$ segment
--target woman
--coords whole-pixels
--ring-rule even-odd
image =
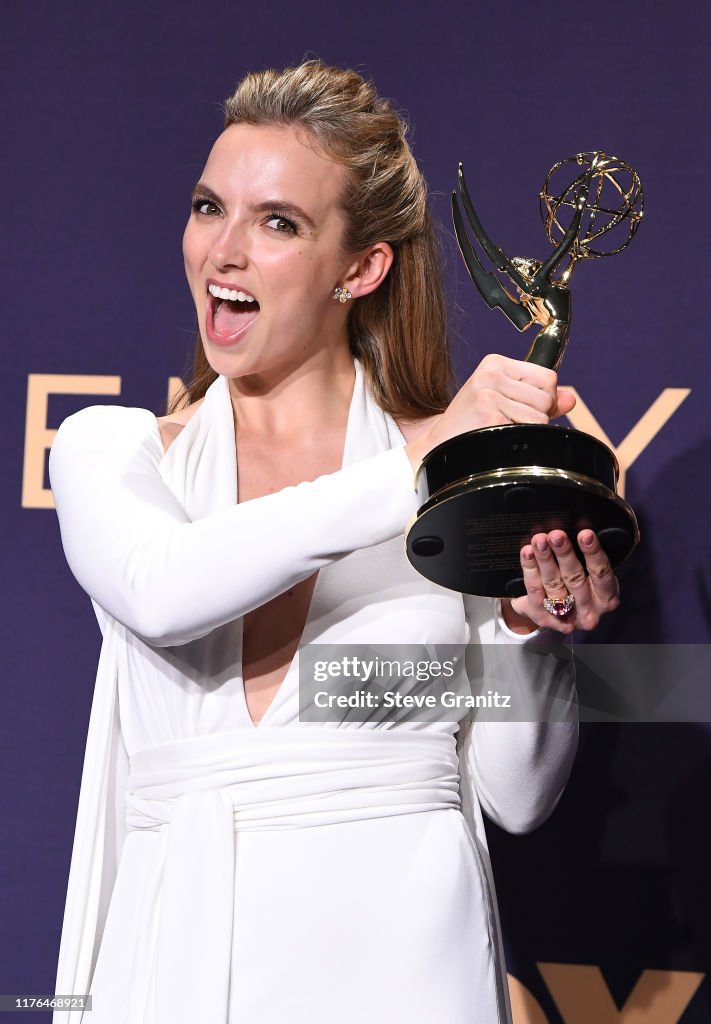
[[[227,103],[226,124],[197,183],[184,239],[185,266],[201,329],[194,376],[180,404],[158,422],[148,410],[92,406],[63,422],[53,446],[50,469],[66,557],[94,605],[104,637],[90,724],[55,991],[93,994],[92,1022],[361,1022],[500,1022],[509,1014],[481,807],[506,829],[529,830],[551,813],[570,771],[577,735],[568,651],[539,658],[524,685],[536,701],[558,700],[563,709],[555,725],[461,721],[300,723],[298,719],[298,652],[307,643],[467,644],[472,672],[478,643],[535,646],[542,626],[566,635],[576,626],[590,629],[617,600],[617,582],[593,533],[580,534],[589,577],[561,531],[535,537],[520,553],[528,595],[499,603],[445,591],[417,575],[404,558],[402,534],[417,505],[412,479],[423,455],[442,440],[475,427],[508,422],[545,422],[574,404],[548,369],[489,355],[451,402],[441,286],[424,185],[395,112],[357,74],[309,62],[295,68],[247,75]],[[575,596],[572,614],[556,619],[542,601]]]

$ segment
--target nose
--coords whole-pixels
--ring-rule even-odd
[[[246,241],[242,230],[237,223],[224,222],[220,231],[214,239],[208,253],[208,257],[217,270],[225,270],[231,267],[245,268],[248,262]]]

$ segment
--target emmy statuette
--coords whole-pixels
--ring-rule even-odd
[[[636,546],[640,536],[633,509],[615,492],[620,471],[613,451],[591,435],[559,425],[512,424],[473,430],[442,443],[424,457],[416,481],[423,501],[406,534],[406,552],[411,564],[425,577],[446,588],[480,596],[515,597],[525,593],[519,558],[520,549],[538,532],[565,530],[584,564],[575,536],[585,527],[595,531],[614,568],[620,564]],[[468,227],[491,263],[515,284],[517,297],[504,288],[494,272],[486,271],[469,237],[456,191],[451,197],[457,242],[472,280],[490,308],[499,308],[521,332],[536,324],[539,328],[525,359],[558,371],[570,333],[571,315],[570,277],[578,260],[600,258],[621,251],[634,236],[643,214],[643,193],[637,172],[626,162],[598,151],[579,154],[557,163],[548,174],[540,194],[540,211],[553,250],[544,261],[508,257],[487,235],[475,211],[459,164],[458,187]]]

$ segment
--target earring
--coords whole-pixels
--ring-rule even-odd
[[[342,303],[348,302],[347,301],[352,298],[350,291],[343,287],[336,287],[333,294],[332,298],[339,301]]]

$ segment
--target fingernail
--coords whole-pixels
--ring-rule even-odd
[[[554,547],[559,548],[563,546],[564,542],[564,538],[558,537],[554,537],[556,538],[551,538],[551,542]]]
[[[584,547],[591,547],[593,543],[593,539],[594,539],[592,534],[588,534],[581,538],[581,542]]]
[[[541,539],[536,542],[537,549],[541,552],[545,552],[548,546],[546,539]]]

